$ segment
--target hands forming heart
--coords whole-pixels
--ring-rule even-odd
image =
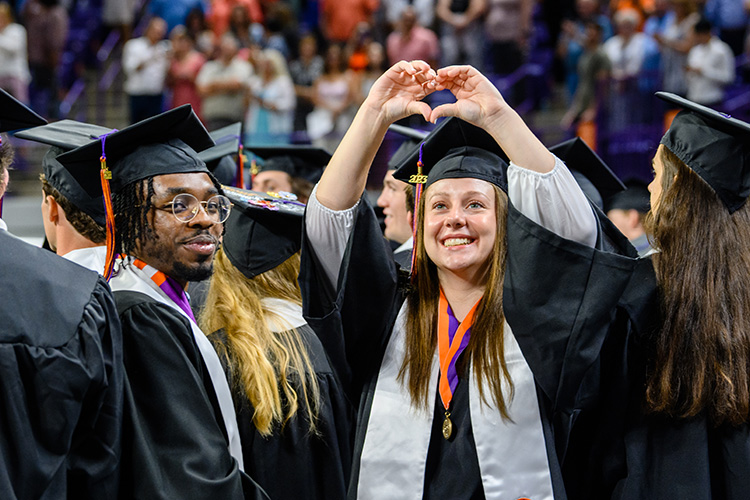
[[[435,71],[424,61],[400,61],[385,72],[374,84],[367,99],[369,105],[383,113],[386,120],[392,122],[413,114],[421,114],[426,120],[434,123],[439,118],[445,116],[456,116],[480,127],[484,127],[488,121],[496,118],[508,107],[499,91],[485,76],[471,66],[449,66]],[[448,89],[456,97],[456,102],[440,105],[433,109],[422,100],[434,91]]]

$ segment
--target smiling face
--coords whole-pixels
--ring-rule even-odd
[[[200,201],[205,201],[219,193],[207,173],[187,173],[162,175],[153,178],[154,195],[152,202],[154,207],[148,215],[148,221],[153,230],[152,234],[137,242],[135,256],[168,275],[184,285],[189,281],[199,281],[209,278],[213,269],[213,260],[223,229],[223,225],[210,218],[202,208],[190,222],[181,222],[176,219],[169,204],[178,193],[190,193]]]
[[[412,231],[406,206],[406,194],[405,190],[407,184],[394,178],[393,175],[394,170],[389,170],[386,174],[383,183],[383,188],[380,195],[377,200],[377,205],[383,208],[383,213],[385,216],[385,229],[384,233],[387,238],[402,244],[412,236]]]
[[[489,258],[492,253],[497,235],[497,222],[495,192],[492,184],[482,180],[471,178],[445,179],[437,181],[428,188],[425,193],[424,224],[424,243],[426,253],[438,269],[438,275],[449,272],[477,282],[482,279],[488,267]]]

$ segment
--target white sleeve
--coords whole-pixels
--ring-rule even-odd
[[[332,210],[322,205],[316,198],[317,184],[308,199],[305,218],[306,234],[315,255],[322,268],[329,280],[329,284],[335,289],[338,281],[339,272],[348,240],[354,225],[354,217],[357,211],[360,201],[350,208],[345,210],[339,211]]]
[[[552,171],[543,174],[523,168],[512,162],[508,170],[508,195],[515,208],[531,220],[562,237],[593,247],[597,239],[597,221],[589,202],[565,164],[558,157]]]

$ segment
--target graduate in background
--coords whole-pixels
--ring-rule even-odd
[[[59,255],[100,274],[104,273],[106,257],[106,219],[104,205],[100,196],[90,196],[78,183],[72,175],[56,159],[59,155],[88,143],[100,136],[111,133],[111,129],[91,124],[68,120],[60,121],[26,130],[15,134],[20,138],[30,140],[51,146],[42,159],[42,173],[40,177],[42,185],[43,199],[41,208],[46,238],[50,248]]]
[[[114,301],[105,281],[101,277],[47,251],[25,243],[9,234],[0,218],[0,362],[0,498],[115,498],[118,492],[123,394],[122,336]],[[2,132],[44,124],[44,120],[4,92],[0,90],[0,120]],[[4,137],[0,155],[0,201],[7,184],[7,167],[13,158],[10,145]]]
[[[592,246],[596,240],[596,222],[589,203],[566,167],[541,144],[485,77],[469,66],[443,68],[435,73],[422,61],[396,63],[374,85],[307,204],[300,281],[306,318],[321,338],[352,400],[360,402],[349,498],[405,498],[498,499],[526,497],[537,499],[565,498],[550,423],[542,418],[535,381],[504,318],[502,303],[506,248],[505,231],[508,197],[528,213],[564,236]],[[425,182],[418,206],[412,284],[397,271],[392,256],[363,193],[368,169],[390,123],[415,113],[433,121],[442,116],[456,115],[439,125],[394,177]],[[432,109],[421,100],[434,90],[448,88],[458,101]],[[505,154],[513,161],[507,172],[501,156]]]
[[[645,257],[654,252],[649,241],[644,225],[646,216],[650,209],[650,196],[646,183],[634,179],[627,182],[628,189],[609,198],[605,205],[607,216],[628,239],[638,252],[640,257]]]
[[[553,234],[519,214],[511,212],[508,225],[509,247],[505,310],[527,360],[548,400],[568,496],[577,499],[629,499],[658,498],[703,499],[744,499],[750,497],[750,264],[750,208],[746,202],[750,191],[750,125],[670,93],[656,94],[682,109],[662,139],[653,161],[655,176],[649,187],[651,207],[645,226],[652,233],[656,252],[642,260],[616,242],[624,238],[600,212],[598,244],[590,249]]]
[[[222,248],[217,252],[215,268],[204,311],[199,320],[204,332],[213,332],[209,336],[225,365],[236,407],[246,471],[264,488],[271,498],[295,498],[336,500],[345,498],[351,460],[351,427],[354,409],[344,395],[321,342],[303,318],[301,296],[297,281],[304,205],[256,192],[225,188],[234,206],[226,225]]]
[[[247,146],[248,151],[264,160],[256,172],[252,172],[252,191],[279,193],[285,192],[294,194],[300,202],[306,203],[313,186],[318,180],[323,170],[331,159],[331,155],[324,149],[312,146]]]
[[[107,218],[114,216],[114,242],[108,237],[108,266],[113,252],[120,255],[110,281],[123,327],[123,353],[126,375],[120,498],[183,498],[206,499],[268,498],[242,471],[242,453],[231,394],[217,354],[195,321],[184,290],[188,281],[205,279],[212,273],[213,257],[232,205],[195,151],[214,145],[212,140],[188,104],[103,137],[57,157],[90,194],[108,192],[110,184],[106,180],[108,170],[111,175],[111,205],[107,209]]]

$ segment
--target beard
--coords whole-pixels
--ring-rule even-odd
[[[141,259],[163,271],[169,269],[167,274],[174,279],[184,281],[202,281],[208,279],[213,273],[213,261],[215,254],[199,256],[197,262],[187,263],[174,259],[173,249],[167,246],[154,234],[150,241],[144,253],[149,256]],[[218,241],[216,251],[221,246]]]
[[[213,272],[213,256],[211,257],[206,257],[205,261],[201,262],[195,267],[190,267],[181,262],[175,262],[171,274],[173,278],[190,282],[203,281],[209,278]]]

